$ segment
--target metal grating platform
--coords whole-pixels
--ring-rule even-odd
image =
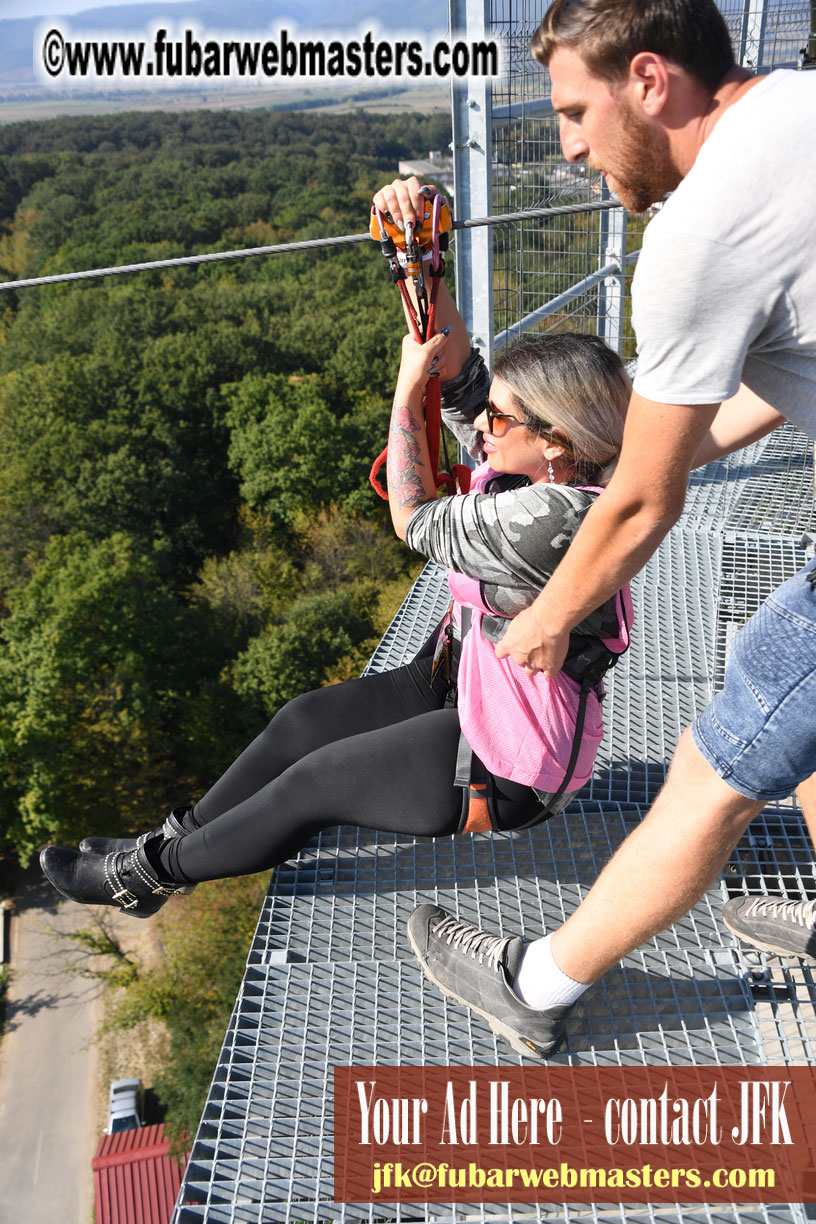
[[[276,871],[259,920],[258,933],[247,963],[253,966],[279,962],[285,952],[293,962],[384,960],[406,957],[405,921],[415,905],[427,899],[456,909],[465,919],[496,928],[497,933],[521,933],[532,939],[560,925],[586,892],[615,848],[641,820],[646,806],[580,799],[563,815],[524,833],[484,837],[413,840],[342,830]],[[724,936],[717,918],[726,894],[718,885],[682,921],[656,939],[655,947],[667,951],[691,946],[718,950],[732,945]]]
[[[207,1193],[210,1220],[330,1220],[342,1212],[333,1201],[332,1134],[332,1064],[522,1065],[517,1055],[506,1056],[487,1028],[436,994],[412,960],[392,962],[357,962],[352,966],[329,964],[248,970],[225,1043],[224,1053],[187,1175],[186,1197]],[[563,1065],[626,1065],[724,1062],[743,1065],[759,1060],[758,1035],[752,1019],[750,997],[735,965],[715,964],[705,953],[669,955],[646,949],[588,992],[569,1024],[567,1049],[551,1061]],[[448,1218],[430,1206],[403,1209],[402,1219]],[[229,1195],[238,1176],[243,1200],[237,1213],[230,1199],[218,1210],[219,1189]],[[331,1050],[330,1064],[314,1053]],[[381,1218],[381,1212],[370,1215],[367,1207],[360,1218]],[[413,1014],[419,1023],[405,1024],[405,1016]],[[606,1048],[609,1056],[598,1059],[595,1051]],[[308,1030],[301,1022],[309,1014]]]
[[[787,427],[776,437],[697,474],[683,518],[633,585],[636,620],[635,644],[610,678],[606,703],[607,732],[593,779],[564,815],[522,834],[419,840],[344,829],[330,831],[273,875],[177,1207],[173,1224],[332,1220],[455,1221],[690,1221],[779,1223],[806,1219],[803,1206],[701,1208],[541,1205],[349,1205],[332,1201],[332,1073],[334,1065],[375,1063],[513,1065],[521,1061],[473,1015],[446,1000],[425,981],[408,948],[404,922],[416,903],[431,899],[494,931],[535,936],[558,925],[579,902],[616,846],[641,819],[664,774],[681,730],[708,701],[718,682],[734,632],[771,589],[803,564],[800,534],[814,529],[812,445]],[[788,802],[769,807],[752,825],[718,884],[689,913],[589,990],[569,1022],[567,1047],[552,1060],[563,1065],[754,1064],[814,1061],[816,984],[811,968],[737,949],[720,918],[727,896],[749,890],[816,896],[813,854],[799,811]],[[442,569],[428,565],[371,660],[371,669],[394,667],[420,647],[448,602]],[[781,477],[786,498],[771,499]]]
[[[813,531],[813,440],[790,425],[784,425],[763,439],[742,450],[714,462],[692,473],[681,525],[697,530],[711,530],[718,533],[733,531],[798,538],[804,531]]]

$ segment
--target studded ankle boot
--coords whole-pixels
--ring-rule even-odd
[[[79,845],[80,852],[87,853],[105,854],[117,852],[128,851],[135,849],[138,841],[137,837],[121,838],[111,838],[91,836],[83,838]],[[189,807],[179,807],[171,810],[162,825],[155,832],[160,832],[167,839],[183,836],[191,830],[183,824],[184,818],[193,808]]]
[[[48,846],[40,853],[40,865],[47,879],[66,898],[84,904],[102,904],[115,905],[133,917],[146,918],[157,912],[171,895],[188,890],[190,886],[161,877],[148,856],[148,851],[153,850],[163,834],[161,830],[138,837],[134,849],[104,854],[78,851],[63,847]]]
[[[92,836],[81,839],[78,850],[83,853],[107,854],[132,851],[136,848],[138,839],[134,837],[128,838],[109,838]],[[172,809],[159,829],[153,832],[162,834],[165,839],[169,839],[184,836],[191,831],[184,823],[184,819],[193,808],[189,806]],[[176,890],[179,894],[188,895],[194,891],[196,884],[181,886]]]

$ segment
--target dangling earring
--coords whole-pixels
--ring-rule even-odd
[[[551,460],[548,460],[548,478],[550,483],[555,483],[555,478],[553,466]]]

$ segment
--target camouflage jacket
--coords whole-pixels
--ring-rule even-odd
[[[534,602],[567,549],[598,493],[565,484],[531,483],[527,477],[499,473],[486,484],[487,491],[426,502],[416,508],[408,521],[406,540],[410,547],[444,566],[479,581],[482,600],[497,616],[482,618],[482,632],[492,642],[500,640],[509,619]],[[474,349],[459,376],[442,385],[442,411],[445,424],[473,458],[483,460],[482,435],[472,424],[485,406],[490,378],[480,354]],[[615,637],[619,629],[614,597],[577,626],[575,632],[600,637]]]

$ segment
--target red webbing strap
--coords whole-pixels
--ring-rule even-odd
[[[369,474],[369,483],[377,494],[384,500],[388,500],[388,494],[379,481],[379,474],[387,459],[387,445],[374,461]]]
[[[413,336],[416,342],[420,344],[424,342],[421,323],[419,318],[414,310],[413,305],[407,286],[405,279],[401,279],[396,282],[405,308],[405,312],[410,322]],[[426,338],[430,338],[431,332]]]
[[[441,394],[439,377],[430,377],[426,385],[423,404],[431,471],[435,473],[436,488],[445,488],[449,494],[455,494],[457,487],[464,493],[469,490],[471,469],[465,465],[454,463],[450,472],[438,472],[441,434]],[[387,445],[373,463],[369,477],[369,482],[380,497],[387,501],[388,495],[379,480],[380,473],[387,460]],[[407,312],[414,338],[419,343],[424,342],[405,282],[401,280],[397,284],[407,308]],[[429,339],[435,334],[436,302],[440,278],[433,278],[429,298],[429,310],[425,339]]]
[[[437,488],[441,486],[438,471],[439,463],[441,422],[441,405],[440,382],[438,376],[429,379],[425,389],[424,402],[425,427],[428,444],[430,467],[435,476]]]
[[[417,343],[422,343],[422,338],[419,321],[414,311],[413,306],[405,281],[401,279],[397,283],[413,336]],[[369,474],[369,482],[377,494],[384,500],[388,500],[388,493],[379,481],[379,475],[387,460],[388,449],[387,445],[374,461]],[[438,462],[438,449],[437,451],[437,464]]]
[[[445,488],[449,494],[455,494],[457,487],[463,492],[469,492],[471,471],[466,465],[453,464],[450,472],[438,472],[441,436],[441,402],[440,381],[438,377],[430,377],[426,385],[423,402],[425,425],[431,470],[434,474],[436,488]],[[404,278],[397,281],[398,286],[414,338],[419,343],[424,343],[436,334],[436,310],[439,284],[442,276],[432,276],[428,304],[428,314],[423,336],[421,320],[417,317]],[[376,493],[384,500],[388,500],[388,493],[379,481],[380,472],[387,461],[387,444],[371,466],[369,481]],[[438,222],[438,196],[435,202],[435,221]],[[438,239],[433,253],[438,257]]]
[[[388,500],[388,494],[379,481],[379,474],[383,466],[387,460],[387,445],[374,461],[369,474],[369,483],[377,494],[384,500]]]

